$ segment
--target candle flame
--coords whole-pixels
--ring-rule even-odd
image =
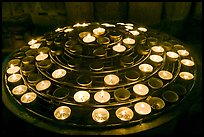
[[[11,63],[10,68],[14,68],[14,65],[12,64]]]

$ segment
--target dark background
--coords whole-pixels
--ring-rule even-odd
[[[85,22],[113,22],[136,23],[143,24],[151,28],[157,29],[174,36],[190,46],[187,48],[189,48],[198,62],[199,67],[202,75],[202,24],[202,2],[2,2],[2,62],[13,50],[24,46],[32,37],[41,35],[50,30],[74,24],[78,22],[82,23]],[[203,118],[202,113],[202,101],[201,88],[196,88],[198,94],[192,102],[189,102],[191,107],[190,107],[175,119],[166,124],[154,129],[140,134],[158,135],[162,134],[166,135],[177,134],[183,134],[202,135],[202,122]],[[1,114],[2,119],[1,123],[2,125],[1,135],[40,135],[54,135],[56,134],[44,130],[34,126],[17,117],[6,108],[2,102]],[[199,83],[202,83],[202,78],[199,79]]]

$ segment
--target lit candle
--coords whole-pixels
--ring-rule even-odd
[[[36,43],[38,41],[33,39],[27,43],[30,45],[32,45]]]
[[[194,75],[189,72],[180,72],[179,75],[182,79],[186,80],[190,80],[194,78]]]
[[[182,56],[184,56],[184,57],[189,55],[189,52],[186,50],[177,50],[178,54]]]
[[[38,49],[41,45],[41,43],[36,43],[34,44],[33,44],[29,47],[32,49]]]
[[[105,33],[105,29],[103,28],[99,28],[101,27],[93,29],[93,33],[96,35],[103,35]]]
[[[139,35],[140,34],[139,31],[135,30],[131,30],[133,31],[128,31],[135,36]]]
[[[124,40],[123,38],[123,43],[126,44],[135,44],[135,40],[131,38],[125,38]]]
[[[107,92],[102,90],[98,92],[97,91],[94,95],[94,99],[98,102],[101,103],[105,103],[109,101],[110,99],[110,94]]]
[[[132,110],[130,108],[126,107],[121,107],[117,109],[115,113],[118,118],[123,121],[129,121],[133,118],[134,114]]]
[[[12,93],[15,95],[20,95],[24,94],[27,90],[27,86],[25,85],[19,85],[17,86],[12,89]]]
[[[36,55],[36,60],[39,61],[40,61],[44,60],[48,58],[48,54],[43,54],[45,53],[41,52],[40,53],[37,57]]]
[[[157,53],[163,53],[164,52],[164,48],[161,46],[154,46],[150,49],[153,49],[151,50]]]
[[[176,59],[180,56],[178,54],[172,51],[169,51],[166,53],[169,58],[174,59]]]
[[[52,76],[53,78],[58,79],[64,77],[66,74],[67,73],[65,69],[58,69],[54,71],[53,70]]]
[[[36,86],[36,89],[39,91],[43,91],[47,89],[51,86],[51,82],[48,80],[43,80],[39,82],[38,82]]]
[[[150,55],[150,60],[156,63],[159,63],[163,61],[163,58],[161,56],[157,55]]]
[[[126,29],[131,30],[134,28],[131,26],[125,26]]]
[[[120,53],[120,52],[124,52],[126,49],[127,48],[119,43],[117,45],[113,46],[113,50]]]
[[[194,66],[194,62],[188,59],[182,59],[181,62],[183,65],[188,66]]]
[[[58,107],[57,109],[55,109],[54,113],[54,117],[59,120],[64,120],[68,118],[71,114],[71,109],[67,106],[62,106]]]
[[[119,82],[119,77],[118,76],[113,74],[108,74],[110,75],[106,75],[104,78],[104,80],[105,84],[113,86],[114,85],[118,84]]]
[[[105,23],[100,24],[107,27],[115,27],[115,25],[113,24]]]
[[[134,24],[130,23],[127,23],[124,25],[128,26],[132,26],[133,28]]]
[[[143,27],[140,27],[136,29],[140,30],[138,31],[146,32],[147,30],[147,29]]]
[[[11,63],[10,68],[7,69],[7,73],[10,74],[12,74],[17,73],[20,69],[20,67],[19,66],[15,66],[12,64]]]
[[[64,30],[65,33],[73,31],[75,29],[70,28],[68,28]]]
[[[139,68],[142,72],[152,72],[153,71],[153,67],[149,64],[141,64],[140,63]]]
[[[135,111],[139,114],[142,115],[146,115],[150,113],[151,111],[151,107],[148,103],[144,102],[139,102],[135,104],[134,107]]]
[[[165,80],[169,80],[173,78],[173,76],[171,72],[163,70],[162,70],[158,72],[159,77]]]
[[[21,102],[24,103],[30,103],[34,101],[36,99],[37,95],[36,93],[32,92],[27,92],[29,93],[25,93],[25,94],[21,96]]]
[[[93,36],[90,35],[92,34],[89,34],[83,38],[83,41],[86,43],[90,43],[95,41],[97,39]]]
[[[15,82],[19,82],[21,80],[22,76],[19,74],[13,74],[8,77],[8,82],[15,83]]]
[[[148,94],[149,90],[149,89],[146,85],[142,84],[137,84],[133,86],[133,90],[137,95],[144,96]]]
[[[90,98],[90,96],[89,92],[85,91],[79,91],[75,93],[74,96],[74,100],[79,103],[83,103],[87,102]]]
[[[63,30],[63,28],[58,28],[54,31],[57,32],[62,32]]]
[[[107,121],[109,118],[109,114],[108,110],[107,110],[104,108],[96,108],[98,109],[94,109],[93,113],[92,111],[92,116],[93,120],[95,120],[97,122],[101,123]]]

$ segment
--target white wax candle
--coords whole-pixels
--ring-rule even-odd
[[[64,30],[65,33],[73,31],[75,29],[70,28],[68,28]]]
[[[83,41],[86,43],[90,43],[95,41],[97,39],[93,36],[90,35],[92,34],[89,34],[83,38]]]
[[[105,84],[113,86],[114,85],[118,84],[119,82],[119,77],[118,76],[113,74],[108,74],[110,75],[106,75],[104,78],[104,80]]]
[[[109,118],[109,114],[108,110],[107,110],[104,108],[96,108],[98,109],[94,109],[93,113],[92,111],[92,116],[93,120],[95,120],[97,122],[101,123],[107,121]]]
[[[148,94],[149,90],[149,89],[146,85],[142,84],[137,84],[133,86],[133,90],[137,95],[144,96]]]
[[[124,40],[123,38],[123,43],[128,44],[135,44],[135,40],[131,38],[125,38]]]
[[[103,35],[105,33],[105,29],[100,27],[98,28],[93,29],[93,33],[96,35]]]
[[[125,26],[126,29],[132,30],[134,28],[131,26]]]
[[[133,111],[129,108],[127,107],[121,107],[117,109],[115,113],[118,118],[123,121],[128,121],[132,119],[134,115]]]
[[[128,26],[132,26],[133,28],[134,24],[130,23],[127,23],[124,25]]]
[[[152,72],[153,71],[153,67],[149,64],[141,64],[140,63],[139,68],[142,72]]]
[[[163,58],[161,56],[157,55],[150,55],[150,60],[154,62],[159,63],[163,61]]]
[[[56,79],[61,78],[65,76],[67,72],[65,69],[58,69],[54,71],[53,70],[52,77]]]
[[[146,115],[150,113],[151,111],[151,107],[148,103],[144,102],[139,102],[135,104],[134,107],[135,111],[139,114],[142,115]]]
[[[194,66],[194,62],[188,59],[182,59],[181,62],[183,65],[188,66]]]
[[[87,102],[90,98],[90,96],[89,92],[85,91],[79,91],[75,93],[74,96],[74,100],[79,103],[83,103]]]
[[[36,88],[38,91],[42,91],[47,89],[51,86],[51,82],[48,80],[43,80],[41,81],[36,84]]]
[[[151,49],[155,52],[159,53],[163,53],[164,52],[164,48],[161,46],[153,46]]]
[[[63,28],[58,28],[54,31],[57,32],[62,32],[63,30]]]
[[[17,73],[20,69],[20,67],[19,66],[15,66],[12,64],[11,63],[10,68],[7,69],[7,73],[10,74],[12,74]]]
[[[106,91],[100,90],[102,91],[97,92],[94,94],[94,98],[97,102],[101,103],[105,103],[109,101],[110,99],[110,94]]]
[[[133,31],[128,31],[135,36],[139,35],[140,34],[139,31],[135,30],[131,30]]]
[[[126,49],[127,48],[119,43],[117,45],[113,46],[113,50],[120,53],[120,52],[124,52]]]
[[[37,94],[33,92],[29,92],[24,94],[21,96],[21,102],[24,103],[30,103],[34,101],[36,99],[37,95]]]
[[[147,30],[147,29],[143,27],[140,27],[136,29],[140,30],[138,31],[146,32]]]
[[[172,51],[169,51],[165,54],[167,54],[167,56],[173,59],[176,59],[180,56],[178,54]]]
[[[68,118],[71,114],[71,109],[67,106],[62,106],[58,107],[57,109],[55,109],[54,113],[54,117],[59,120],[64,120]]]
[[[40,54],[36,56],[36,60],[39,61],[40,61],[44,60],[48,58],[48,54],[44,54],[43,52],[40,52]]]
[[[184,57],[189,55],[189,52],[186,50],[177,50],[178,54],[182,56],[184,56]]]
[[[182,79],[186,80],[190,80],[194,78],[194,75],[189,72],[180,72],[179,75]]]
[[[171,72],[163,70],[162,70],[158,72],[159,77],[165,80],[169,80],[173,78],[173,76]]]
[[[41,45],[41,43],[36,43],[34,44],[33,44],[29,47],[32,49],[38,49]]]
[[[17,86],[12,89],[12,93],[15,95],[20,95],[24,94],[27,90],[27,86],[25,85],[19,85]]]
[[[27,43],[30,45],[32,45],[36,43],[38,41],[33,39]]]
[[[8,82],[11,82],[12,83],[20,81],[20,79],[23,77],[19,74],[13,74],[8,77]]]

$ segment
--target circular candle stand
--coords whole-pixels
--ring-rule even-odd
[[[26,45],[13,53],[3,62],[2,85],[2,96],[4,104],[14,113],[21,118],[37,126],[56,133],[65,134],[101,134],[105,135],[112,134],[130,134],[140,132],[151,129],[169,121],[179,114],[178,108],[192,93],[197,80],[197,66],[191,53],[182,42],[167,34],[154,30],[131,24],[117,23],[116,25],[107,23],[85,23],[59,28],[37,39],[35,43],[29,42],[30,47]],[[7,71],[12,66],[20,66],[20,71],[13,72],[21,76],[21,82],[18,81],[14,74],[8,74]],[[142,95],[136,95],[133,89],[134,85],[142,83],[149,89],[146,93],[140,86],[138,89]],[[170,78],[164,74],[165,79],[160,78],[158,73],[161,71],[167,71],[172,74]],[[191,60],[192,66],[185,66],[180,61],[186,58]],[[41,51],[49,56],[36,61],[35,59]],[[180,50],[177,45],[182,45],[182,50],[188,51],[188,56],[183,56]],[[97,92],[97,97],[102,99],[109,98],[105,103],[99,100],[95,100]],[[181,72],[189,72],[186,74],[192,74],[190,80]],[[160,61],[153,60],[149,57],[158,57],[158,53]],[[25,92],[21,92],[21,88],[27,86]],[[150,72],[146,67],[147,65],[152,67]],[[14,94],[18,89],[21,94]],[[58,79],[61,75],[63,75],[63,79]],[[8,76],[13,75],[12,80]],[[25,104],[22,99],[27,100]],[[131,31],[126,28],[131,27]],[[178,42],[174,44],[170,41]],[[175,53],[169,55],[166,53]],[[55,70],[64,70],[62,72]],[[49,85],[45,85],[47,81]],[[36,42],[39,45],[35,46]],[[176,61],[174,57],[176,54]],[[116,48],[112,47],[119,46]],[[33,93],[30,95],[26,94]]]

